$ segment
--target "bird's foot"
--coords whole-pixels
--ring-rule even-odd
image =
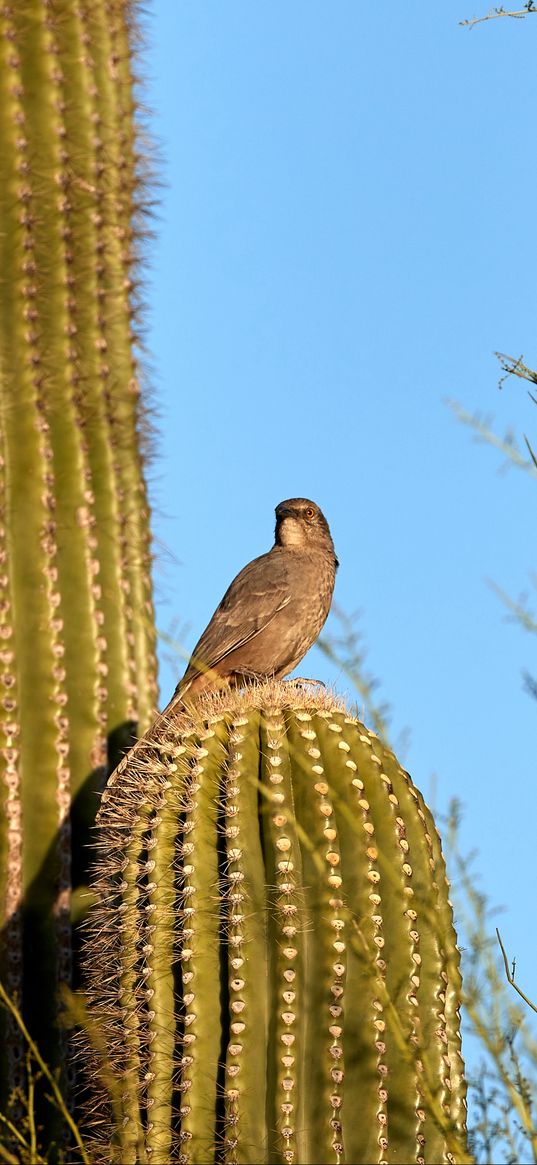
[[[325,683],[322,681],[317,679],[300,677],[293,677],[282,682],[291,684],[300,685],[308,685],[326,687]]]

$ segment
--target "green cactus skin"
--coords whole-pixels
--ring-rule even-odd
[[[146,728],[156,699],[155,650],[151,596],[148,509],[142,455],[144,419],[139,399],[136,256],[145,200],[143,166],[136,143],[132,67],[136,5],[125,0],[5,0],[0,11],[0,471],[2,475],[0,549],[0,757],[2,762],[0,844],[0,911],[4,920],[0,975],[10,994],[23,998],[26,1017],[49,1063],[60,1061],[56,985],[69,981],[71,971],[70,898],[73,877],[70,806],[76,797],[77,822],[93,819],[96,799],[87,778],[106,763],[108,734],[125,735],[131,722]],[[2,1031],[0,1045],[11,1056],[0,1072],[8,1096],[20,1081],[23,1062],[15,1032]],[[76,854],[83,853],[85,837],[77,839]]]
[[[186,717],[149,732],[131,760],[106,788],[100,813],[98,895],[85,954],[92,1022],[102,1030],[120,1096],[121,1118],[106,1144],[96,1138],[97,1161],[243,1165],[254,1161],[290,1165],[469,1162],[465,1138],[465,1087],[459,1028],[460,971],[443,857],[432,818],[419,793],[391,753],[329,694],[271,682],[238,694],[205,696],[191,722]]]

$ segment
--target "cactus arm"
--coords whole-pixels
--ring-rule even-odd
[[[38,1032],[52,1023],[56,974],[67,952],[62,940],[64,901],[52,915],[55,894],[45,882],[39,886],[35,882],[65,813],[67,730],[62,662],[64,648],[62,622],[58,609],[58,546],[54,510],[52,451],[44,405],[44,377],[36,302],[36,202],[29,180],[28,125],[23,101],[24,89],[19,44],[9,11],[5,5],[2,11],[0,122],[5,173],[1,202],[0,261],[1,403],[5,445],[6,554],[12,603],[13,632],[10,642],[14,652],[20,735],[20,800],[15,808],[15,790],[12,784],[11,811],[20,815],[25,835],[32,837],[32,844],[20,848],[20,866],[15,859],[12,871],[21,870],[19,893],[29,893],[28,907],[35,921],[35,940],[41,952],[40,983],[32,1004]],[[49,859],[54,876],[65,882],[64,844]],[[11,898],[9,908],[20,910],[21,900]],[[54,1035],[52,1059],[57,1058],[58,1038]],[[44,718],[36,717],[36,707],[44,708]],[[22,931],[11,927],[10,939]],[[14,380],[16,396],[8,390]],[[54,946],[60,937],[58,957]],[[18,950],[18,965],[23,964]]]
[[[90,592],[97,609],[98,633],[93,632],[92,653],[87,657],[77,650],[75,637],[66,636],[69,663],[98,655],[97,666],[86,667],[86,685],[91,680],[90,708],[97,699],[102,742],[107,726],[138,719],[146,727],[155,698],[154,636],[149,578],[148,507],[140,451],[141,413],[133,350],[137,340],[132,321],[132,220],[139,217],[141,194],[140,161],[132,153],[133,126],[127,124],[132,108],[126,4],[81,1],[60,12],[40,0],[33,0],[27,11],[17,15],[17,32],[25,47],[22,75],[27,78],[26,111],[32,155],[41,178],[40,205],[47,209],[35,218],[36,268],[47,287],[38,304],[43,323],[41,360],[47,376],[46,403],[55,458],[62,479],[56,503],[66,511],[61,517],[60,566]],[[75,573],[73,550],[82,539],[91,558],[89,571]],[[68,437],[78,452],[78,476],[65,477]],[[85,616],[86,603],[74,604],[68,591],[64,608],[79,614],[78,631]],[[121,155],[123,138],[131,141],[129,166]],[[78,676],[73,674],[73,691],[79,692]]]
[[[132,57],[136,5],[129,0],[28,0],[3,4],[0,16],[0,139],[3,179],[0,195],[0,399],[4,485],[4,625],[3,678],[11,686],[1,702],[0,725],[8,865],[7,882],[0,887],[7,924],[3,969],[9,969],[11,990],[25,988],[25,1016],[49,1063],[54,1067],[65,1052],[65,1033],[57,1025],[55,987],[71,977],[69,914],[71,877],[79,877],[88,838],[78,836],[72,849],[71,830],[93,819],[96,798],[89,786],[106,762],[107,735],[138,719],[146,727],[155,698],[155,646],[149,578],[150,559],[147,498],[142,469],[141,430],[143,426],[134,350],[140,339],[134,323],[134,281],[138,256],[132,235],[142,222],[142,163],[135,142]]]

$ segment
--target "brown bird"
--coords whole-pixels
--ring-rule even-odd
[[[275,542],[270,551],[249,563],[233,580],[194,649],[185,673],[164,713],[210,686],[222,686],[273,677],[279,679],[292,671],[315,641],[327,617],[330,608],[338,564],[328,524],[319,507],[309,499],[295,498],[281,502],[276,508]]]
[[[274,678],[282,678],[294,669],[315,641],[327,617],[330,608],[338,564],[328,524],[318,506],[308,499],[296,498],[281,502],[276,508],[275,543],[269,552],[253,560],[234,579],[194,649],[186,670],[171,700],[149,730],[151,736],[173,711],[186,710],[191,699],[207,688]],[[116,768],[103,795],[103,806],[108,798],[108,790],[147,738],[143,737],[135,743]]]

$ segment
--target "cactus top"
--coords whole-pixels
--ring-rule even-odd
[[[460,982],[459,959],[440,841],[424,801],[391,752],[328,691],[273,681],[223,693],[207,688],[193,707],[150,732],[104,793],[99,838],[101,862],[94,888],[97,900],[85,954],[91,1005],[117,1085],[118,1107],[114,1126],[109,1102],[95,1091],[96,1137],[103,1149],[96,1161],[229,1165],[258,1161],[263,1165],[391,1165],[469,1162],[465,1136],[465,1088],[459,1027]]]

